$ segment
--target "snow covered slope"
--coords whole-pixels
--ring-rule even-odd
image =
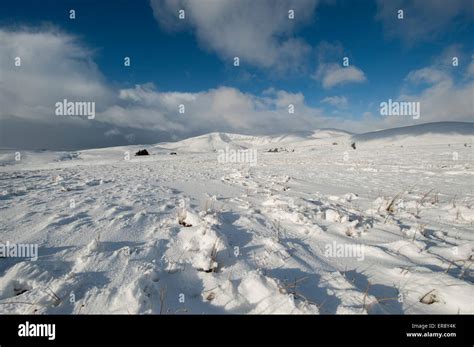
[[[172,143],[161,143],[156,146],[160,148],[167,148],[172,150],[188,152],[212,152],[221,149],[230,148],[237,149],[260,148],[271,148],[278,146],[292,145],[293,146],[314,144],[317,143],[322,144],[340,137],[349,137],[350,133],[334,129],[319,129],[314,131],[300,132],[271,136],[254,136],[225,133],[212,133],[203,135]]]
[[[351,138],[355,142],[377,142],[381,144],[414,145],[439,144],[447,144],[455,142],[458,143],[472,143],[474,136],[474,123],[462,122],[437,122],[404,127],[384,130],[355,135]]]
[[[73,152],[22,152],[18,162],[13,151],[0,151],[0,245],[38,245],[37,260],[11,256],[0,258],[0,313],[170,313],[284,313],[355,314],[474,313],[474,275],[472,268],[474,241],[474,170],[471,123],[453,126],[428,125],[353,136],[349,133],[327,130],[283,136],[262,137],[217,133],[205,135],[178,142],[144,146],[117,147]],[[215,150],[227,146],[232,149],[257,149],[257,165],[252,166],[245,162],[219,162]],[[132,154],[146,146],[151,156],[136,157]],[[284,147],[295,151],[267,152],[273,147]],[[400,138],[411,140],[411,146],[399,145]],[[353,138],[357,143],[356,151],[349,146]]]
[[[187,139],[177,142],[173,143],[159,144],[159,147],[168,148],[176,151],[197,152],[213,152],[217,150],[222,149],[229,147],[237,149],[243,147],[233,142],[237,139],[243,135],[228,134],[226,133],[218,133],[216,132],[195,137]]]

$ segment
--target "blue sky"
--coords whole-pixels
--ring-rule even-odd
[[[438,71],[451,83],[451,89],[444,94],[446,98],[459,89],[470,88],[474,26],[472,2],[459,0],[447,2],[417,0],[413,1],[397,0],[388,2],[367,0],[342,1],[292,0],[261,1],[255,10],[241,8],[255,6],[247,0],[232,1],[232,5],[219,5],[211,0],[192,5],[193,0],[167,0],[45,1],[5,0],[0,3],[0,28],[10,35],[26,32],[35,40],[34,34],[49,32],[71,38],[75,45],[88,51],[88,56],[79,59],[92,61],[96,69],[87,79],[98,79],[111,94],[119,94],[121,90],[134,90],[133,101],[138,99],[136,85],[159,98],[167,93],[198,94],[221,88],[228,88],[256,98],[265,98],[269,89],[290,94],[287,100],[299,100],[305,106],[298,108],[323,119],[339,116],[341,128],[353,128],[350,122],[369,117],[374,119],[372,127],[383,127],[378,112],[380,102],[390,98],[396,99],[410,91],[409,98],[422,99],[431,94],[424,89],[437,87],[430,76],[408,86],[407,79],[411,72],[427,69],[431,76]],[[221,129],[203,128],[186,131],[175,129],[178,138],[208,130],[247,130],[256,128],[225,123]],[[340,77],[335,83],[332,77],[345,56],[349,57],[353,75]],[[176,11],[182,7],[186,12],[186,18],[177,29],[171,21],[177,21]],[[270,109],[283,108],[277,96],[266,106]],[[287,26],[287,9],[295,8],[295,19]],[[454,55],[460,58],[460,67],[453,68],[449,59]],[[233,67],[232,56],[240,56],[240,67]],[[130,56],[132,65],[124,68],[122,59]],[[397,20],[396,9],[403,9],[405,18]],[[68,15],[70,9],[76,10],[76,20],[71,20]],[[316,125],[338,126],[338,122],[328,121]],[[449,120],[434,116],[424,121]],[[460,120],[467,120],[466,110],[462,110]],[[113,102],[104,103],[104,109],[112,107]],[[67,56],[63,59],[74,61],[78,58]],[[117,104],[125,108],[123,97]],[[309,121],[305,120],[300,124],[303,129]],[[296,45],[286,49],[286,42]],[[13,51],[3,61],[13,58]],[[106,123],[114,125],[109,116]],[[283,125],[273,131],[285,130]],[[158,131],[170,132],[168,127]],[[130,126],[124,123],[116,126]]]

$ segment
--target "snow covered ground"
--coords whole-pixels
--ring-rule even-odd
[[[170,314],[231,313],[399,314],[430,313],[474,313],[473,259],[474,237],[474,172],[473,151],[474,123],[438,123],[353,136],[335,129],[272,137],[213,133],[175,143],[62,152],[20,152],[20,158],[11,150],[0,151],[0,244],[38,246],[37,260],[11,256],[0,258],[0,313],[166,313]],[[257,162],[237,162],[246,156],[231,156],[247,150],[257,150]],[[152,155],[137,157],[133,153],[145,147]],[[231,154],[224,160],[217,160],[224,150]]]

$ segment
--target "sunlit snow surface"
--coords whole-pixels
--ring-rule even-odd
[[[39,256],[37,261],[11,257],[0,259],[0,313],[166,313],[170,314],[203,313],[285,313],[356,314],[474,313],[473,260],[474,234],[474,199],[473,124],[442,123],[434,127],[439,131],[419,127],[356,136],[332,130],[275,137],[260,137],[215,133],[174,143],[65,152],[21,152],[21,160],[15,162],[15,150],[0,151],[0,243],[39,244]],[[257,164],[217,162],[218,149],[257,149]],[[328,256],[327,248],[336,245],[363,246],[360,256]],[[133,155],[139,148],[147,148],[151,155],[146,158]],[[277,153],[266,152],[273,148],[281,148]]]

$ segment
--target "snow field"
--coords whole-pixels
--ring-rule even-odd
[[[350,149],[351,135],[319,133],[311,138],[285,137],[279,140],[235,135],[200,137],[193,148],[193,138],[183,143],[155,145],[150,157],[132,157],[124,161],[124,151],[134,152],[138,146],[73,152],[26,152],[19,163],[12,160],[13,152],[3,151],[0,172],[0,242],[38,244],[40,253],[37,261],[14,257],[0,258],[0,313],[63,313],[70,314],[113,313],[156,313],[169,314],[234,313],[355,314],[474,313],[473,286],[474,210],[472,137],[449,135],[448,143],[405,145],[389,140],[362,143],[356,150]],[[215,150],[235,140],[235,149],[251,145],[258,149],[258,165],[252,167],[241,163],[217,163]],[[276,144],[296,150],[292,152],[268,153]],[[169,151],[177,148],[178,156],[169,156]]]

